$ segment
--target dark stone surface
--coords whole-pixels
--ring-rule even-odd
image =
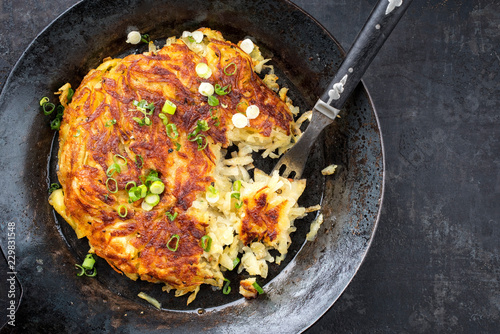
[[[307,333],[434,333],[441,332],[464,333],[498,333],[500,329],[500,72],[500,2],[496,0],[480,1],[415,0],[364,78],[378,111],[384,136],[386,160],[386,190],[381,219],[371,250],[357,275],[338,301]],[[18,58],[34,37],[54,18],[75,2],[71,0],[36,1],[32,0],[0,1],[0,88]],[[348,49],[376,1],[318,0],[295,0],[297,4],[313,15]]]

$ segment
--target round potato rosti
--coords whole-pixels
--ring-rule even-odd
[[[220,265],[229,270],[240,252],[246,252],[240,268],[265,277],[268,262],[275,261],[266,250],[275,248],[284,256],[290,241],[289,233],[293,231],[293,219],[304,214],[303,208],[298,208],[296,202],[305,187],[305,181],[292,181],[258,172],[258,179],[252,180],[246,171],[252,166],[251,152],[266,148],[269,155],[279,147],[282,151],[291,145],[294,127],[293,116],[284,92],[281,99],[253,70],[261,68],[264,62],[257,47],[249,55],[234,44],[224,40],[219,32],[204,28],[199,30],[205,35],[200,44],[188,36],[168,39],[167,45],[157,51],[128,56],[122,59],[107,59],[96,69],[90,71],[76,90],[71,102],[66,106],[60,130],[59,168],[58,176],[62,189],[51,194],[50,202],[75,230],[79,238],[87,237],[93,252],[107,261],[116,270],[130,278],[165,283],[167,290],[176,289],[176,295],[198,291],[200,285],[205,283],[221,287],[224,279]],[[235,127],[232,120],[236,113],[244,114],[251,105],[247,126]],[[225,160],[225,149],[236,143],[240,150]],[[214,90],[212,94],[199,88],[202,83],[209,83]],[[201,62],[203,70],[202,78],[196,70]],[[154,191],[152,185],[154,181],[163,186]],[[267,78],[274,85],[276,79]],[[144,193],[138,190],[144,184]],[[146,194],[157,195],[145,198]]]

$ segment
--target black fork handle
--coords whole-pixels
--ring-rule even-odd
[[[341,65],[328,88],[321,96],[315,108],[333,119],[337,114],[360,81],[366,70],[411,3],[413,0],[380,0],[373,10],[363,28],[356,38],[345,59]]]

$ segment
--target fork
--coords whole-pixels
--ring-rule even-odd
[[[329,86],[316,103],[312,111],[312,119],[306,130],[294,146],[281,157],[272,172],[277,170],[283,177],[299,179],[302,175],[311,148],[323,129],[333,122],[347,99],[357,86],[369,65],[413,0],[379,0],[346,56]]]

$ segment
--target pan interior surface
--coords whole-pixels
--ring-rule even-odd
[[[47,184],[56,181],[57,139],[48,126],[49,120],[38,109],[39,98],[55,91],[67,81],[76,87],[87,72],[109,56],[116,57],[145,50],[131,48],[125,41],[127,32],[134,27],[160,41],[204,26],[221,31],[226,39],[235,42],[250,36],[259,45],[265,58],[271,58],[281,86],[289,88],[289,95],[302,112],[310,109],[329,82],[342,60],[343,52],[331,35],[308,15],[287,1],[247,0],[190,1],[189,6],[183,1],[129,1],[127,5],[96,0],[79,2],[52,23],[30,46],[11,73],[0,98],[0,117],[5,125],[22,110],[24,117],[4,130],[5,145],[0,149],[6,158],[0,163],[7,174],[0,182],[9,193],[20,193],[16,200],[2,198],[3,220],[16,222],[18,234],[19,277],[24,287],[24,300],[18,312],[20,320],[24,316],[31,321],[19,325],[26,331],[76,331],[83,325],[95,332],[113,331],[119,327],[124,332],[139,331],[149,333],[167,330],[174,332],[196,331],[223,332],[259,331],[262,327],[280,333],[300,332],[315,322],[339,297],[358,269],[367,251],[377,224],[383,191],[384,167],[382,141],[376,114],[366,89],[360,85],[334,124],[326,129],[311,153],[304,175],[309,184],[299,203],[304,206],[321,203],[324,222],[314,242],[305,242],[305,236],[315,215],[296,221],[297,230],[285,262],[278,266],[271,266],[268,279],[261,282],[266,293],[255,300],[247,301],[240,297],[236,282],[232,287],[233,292],[227,296],[208,287],[202,289],[193,303],[186,307],[186,300],[161,291],[161,286],[129,279],[114,272],[104,260],[97,261],[98,278],[77,278],[73,266],[82,261],[89,248],[86,239],[78,240],[70,226],[54,213],[47,201]],[[136,295],[143,291],[162,302],[163,311],[157,311]],[[322,176],[320,170],[330,164],[338,164],[337,172],[330,176]],[[269,173],[275,161],[264,160],[258,166]]]

